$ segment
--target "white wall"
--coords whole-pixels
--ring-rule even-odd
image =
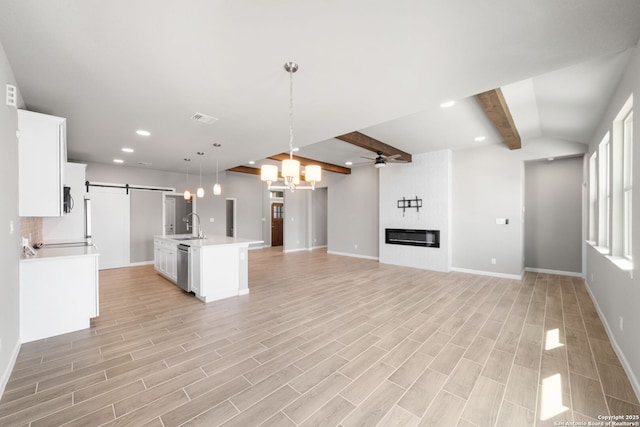
[[[380,170],[379,233],[379,262],[439,271],[450,271],[451,265],[451,150],[443,150],[413,156],[412,163],[406,164],[390,164]],[[385,244],[385,228],[440,230],[440,248],[435,248]],[[404,210],[398,208],[396,203],[404,197],[408,199],[416,197],[422,200],[423,206],[418,210],[411,208]]]
[[[379,216],[379,170],[371,166],[354,167],[350,175],[333,174],[327,177],[328,197],[328,252],[366,258],[378,258]]]
[[[637,395],[640,396],[640,342],[638,338],[640,331],[640,275],[635,271],[632,278],[628,273],[623,272],[605,256],[587,244],[587,285],[606,326],[609,336],[631,379]],[[626,72],[620,83],[604,116],[592,138],[589,155],[596,149],[606,132],[612,129],[612,122],[630,95],[634,93],[635,105],[633,146],[633,189],[640,189],[640,118],[638,107],[640,96],[640,52],[636,48]],[[637,266],[640,255],[640,214],[640,197],[633,197],[633,258]],[[618,326],[622,317],[624,325],[623,330]]]
[[[583,144],[557,140],[539,138],[531,141],[523,141],[523,148],[519,150],[510,150],[502,144],[485,146],[453,152],[453,269],[509,277],[521,277],[524,267],[524,219],[523,215],[524,197],[524,161],[529,160],[584,154],[588,147]],[[509,218],[509,225],[496,225],[496,218]],[[497,262],[492,264],[492,258]]]
[[[0,159],[0,180],[3,184],[0,207],[0,223],[3,230],[0,234],[0,269],[2,276],[0,283],[0,396],[1,397],[9,377],[20,347],[19,324],[19,262],[20,240],[20,219],[18,215],[18,144],[16,133],[18,127],[17,110],[12,107],[5,106],[3,97],[3,102],[0,108],[0,143],[2,155]],[[3,92],[5,83],[16,85],[16,81],[2,45],[0,43],[0,80]],[[18,107],[24,108],[22,99],[19,94]],[[13,231],[9,228],[13,225]]]

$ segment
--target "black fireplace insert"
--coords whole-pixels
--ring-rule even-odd
[[[440,230],[401,229],[385,229],[385,243],[388,244],[406,245],[415,246],[440,248]]]

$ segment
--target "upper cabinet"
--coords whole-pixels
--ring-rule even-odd
[[[67,159],[66,148],[66,119],[57,117],[18,109],[19,133],[19,215],[27,217],[42,217],[63,216],[63,206],[65,175],[65,167]]]

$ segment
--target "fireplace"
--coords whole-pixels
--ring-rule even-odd
[[[406,245],[415,246],[440,248],[440,231],[438,230],[401,229],[385,229],[385,243],[388,244]]]

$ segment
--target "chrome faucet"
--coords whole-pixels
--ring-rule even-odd
[[[203,234],[201,226],[201,222],[200,218],[198,214],[194,212],[191,212],[186,216],[188,222],[188,220],[190,216],[194,216],[197,218],[198,226],[198,232],[197,237],[202,240],[205,236]],[[189,223],[187,222],[187,230],[189,230]],[[192,230],[194,227],[194,225],[191,225]]]

